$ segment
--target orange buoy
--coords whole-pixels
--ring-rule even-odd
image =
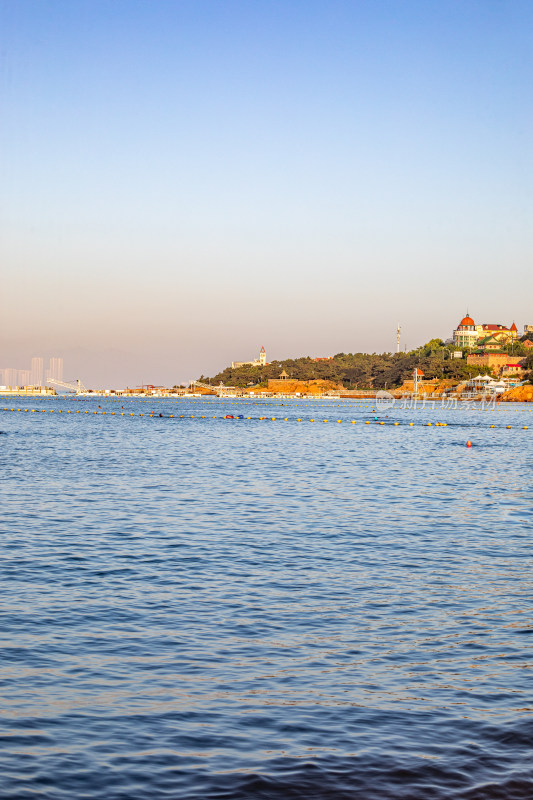
[[[466,445],[469,449],[472,445],[470,440],[468,440],[466,444]]]

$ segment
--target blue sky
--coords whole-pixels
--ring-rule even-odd
[[[0,3],[2,122],[0,128],[2,292],[2,366],[25,366],[24,359],[39,353],[64,355],[67,372],[95,383],[171,382],[218,371],[231,360],[253,357],[263,343],[270,358],[394,349],[396,323],[402,323],[403,342],[411,348],[434,336],[447,337],[467,307],[477,321],[532,323],[532,164],[533,6],[532,2],[373,0],[366,2],[121,2],[5,2]]]

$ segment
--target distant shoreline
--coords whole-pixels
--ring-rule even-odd
[[[365,392],[350,394],[343,393],[335,394],[310,394],[306,395],[286,394],[271,394],[267,393],[254,395],[246,394],[231,394],[221,395],[202,393],[160,393],[156,394],[140,393],[114,394],[96,391],[88,393],[44,394],[23,391],[0,392],[0,398],[43,398],[53,400],[76,399],[122,400],[127,399],[167,399],[185,400],[211,397],[219,399],[280,400],[303,401],[334,400],[376,400],[378,392]],[[478,402],[491,402],[494,398],[488,398],[482,395],[468,396],[433,396],[422,393],[416,397],[408,394],[400,395],[391,393],[391,398],[397,402],[408,401],[426,404],[452,400],[459,403]],[[528,391],[514,397],[496,396],[496,403],[533,403],[533,385],[528,387],[516,387]]]

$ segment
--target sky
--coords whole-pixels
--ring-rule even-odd
[[[87,386],[168,385],[219,372],[233,360],[253,359],[264,344],[269,359],[395,350],[397,323],[402,327],[402,346],[411,349],[436,336],[448,338],[467,309],[477,322],[533,324],[533,105],[533,3],[529,0],[211,0],[0,0],[0,254],[1,264],[0,367],[28,368],[31,355],[63,356],[66,379],[81,378]]]

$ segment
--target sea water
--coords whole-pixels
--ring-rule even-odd
[[[531,605],[533,416],[527,405],[498,405],[494,410],[463,403],[456,409],[374,409],[370,401],[217,400],[196,398],[139,400],[0,398],[0,441],[2,465],[0,797],[16,799],[163,800],[169,798],[312,798],[522,800],[533,798],[532,635]]]

